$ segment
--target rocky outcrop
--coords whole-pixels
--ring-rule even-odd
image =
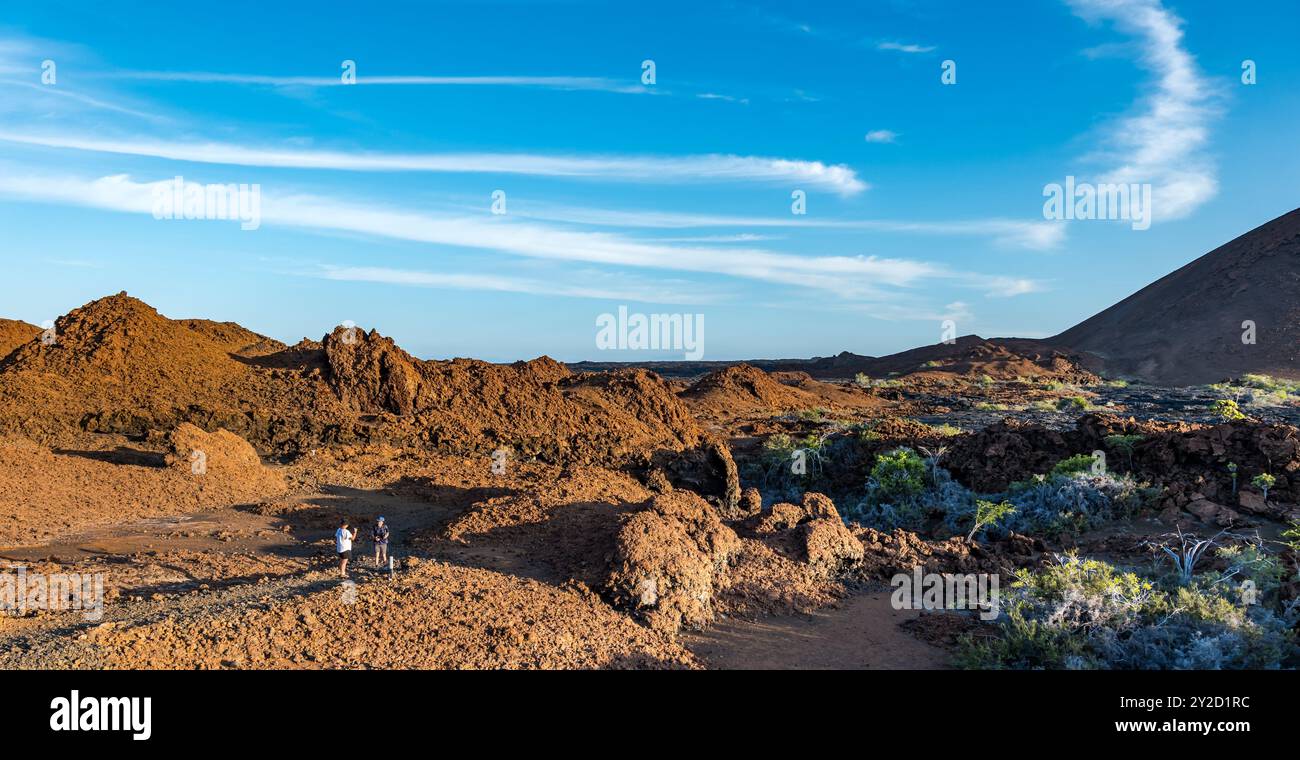
[[[1027,424],[1008,419],[973,433],[956,438],[943,460],[944,466],[959,481],[968,487],[981,492],[996,492],[1005,490],[1010,483],[1048,472],[1054,464],[1075,452],[1074,448],[1064,435],[1035,424]]]
[[[828,576],[836,576],[850,570],[863,560],[865,551],[863,545],[844,524],[838,516],[833,518],[817,518],[806,523],[801,527],[805,559],[818,573]]]
[[[604,588],[613,605],[637,611],[652,628],[673,633],[682,627],[701,627],[713,619],[713,599],[719,577],[739,547],[739,540],[734,532],[721,522],[715,509],[696,495],[682,490],[655,496],[642,509],[627,515],[618,533]]]
[[[1287,425],[1237,421],[1212,425],[1142,421],[1105,414],[1087,414],[1078,419],[1075,430],[1060,433],[1032,424],[1022,424],[1010,420],[955,439],[942,463],[961,482],[974,490],[989,493],[1005,490],[1009,483],[1049,472],[1054,464],[1070,455],[1106,451],[1108,469],[1162,488],[1158,508],[1183,508],[1202,500],[1226,509],[1239,504],[1245,512],[1282,518],[1300,501],[1300,429]],[[1239,515],[1211,511],[1205,503],[1194,507],[1198,517],[1222,524],[1239,519]],[[1251,479],[1265,472],[1276,478],[1266,505]],[[1115,450],[1105,439],[1115,435],[1139,436],[1131,453]],[[1230,465],[1236,465],[1237,479],[1235,493]]]
[[[656,452],[643,467],[647,486],[660,493],[673,488],[684,488],[701,495],[713,502],[725,519],[733,519],[743,516],[741,509],[742,495],[737,467],[728,447],[721,441],[711,438],[704,441],[702,445],[681,451],[663,450]]]
[[[513,457],[564,464],[643,465],[657,454],[684,461],[671,468],[681,483],[714,497],[722,509],[733,510],[740,499],[734,464],[724,445],[709,440],[672,388],[653,372],[634,369],[576,375],[547,356],[506,366],[468,359],[426,361],[415,358],[378,332],[350,325],[337,327],[318,343],[305,340],[291,348],[232,323],[197,319],[171,320],[139,300],[122,293],[92,302],[58,319],[50,341],[24,341],[0,362],[0,432],[14,432],[44,443],[64,443],[87,431],[157,439],[184,422],[209,431],[224,428],[246,439],[262,452],[293,456],[321,446],[362,444],[403,446],[480,456],[505,448]]]
[[[815,492],[804,492],[800,506],[783,502],[775,504],[756,524],[757,533],[769,533],[793,529],[808,521],[821,518],[840,520],[838,512],[832,500],[823,494]]]
[[[355,327],[338,327],[322,341],[328,364],[328,383],[343,402],[357,411],[370,414],[387,412],[398,415],[411,415],[430,400],[424,390],[424,381],[414,358],[396,346],[392,340],[372,331],[366,333]]]
[[[224,429],[209,433],[189,423],[181,423],[168,437],[169,452],[165,455],[165,464],[174,471],[193,478],[207,487],[229,491],[233,494],[261,494],[282,492],[286,487],[283,475],[265,466],[255,450],[246,440]]]

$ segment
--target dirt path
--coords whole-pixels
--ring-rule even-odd
[[[762,619],[755,621],[732,619],[717,622],[710,630],[686,635],[684,643],[707,667],[714,669],[941,669],[950,667],[947,653],[914,637],[898,626],[901,622],[919,616],[918,612],[893,610],[887,591],[850,596],[839,608],[824,610],[812,615]]]
[[[172,550],[268,553],[307,556],[320,549],[332,537],[335,526],[333,515],[338,512],[368,516],[366,523],[357,525],[363,536],[360,547],[369,550],[369,516],[384,514],[394,531],[394,544],[401,544],[405,534],[439,524],[456,510],[411,497],[381,491],[329,486],[318,491],[289,495],[279,502],[287,506],[283,514],[264,515],[233,507],[180,515],[143,519],[120,524],[98,525],[67,534],[47,543],[27,546],[0,546],[0,560],[23,561],[51,558],[70,563],[82,559],[164,549]]]

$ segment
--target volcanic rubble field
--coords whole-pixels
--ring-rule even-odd
[[[101,619],[47,609],[0,615],[0,668],[690,668],[782,664],[816,632],[838,631],[827,666],[949,667],[959,639],[997,637],[994,626],[956,612],[894,618],[881,593],[899,572],[1003,573],[1042,567],[1069,548],[1131,567],[1152,562],[1148,541],[1177,530],[1209,535],[1225,530],[1275,537],[1300,514],[1300,446],[1295,395],[1242,395],[1245,419],[1224,420],[1209,412],[1215,391],[1108,383],[1060,350],[1017,350],[972,338],[891,358],[874,379],[728,365],[691,379],[669,379],[637,367],[578,373],[546,357],[505,366],[467,359],[420,361],[375,331],[346,327],[290,347],[230,323],[169,319],[124,293],[90,303],[57,320],[53,331],[0,320],[0,564],[32,574],[103,573],[107,603]],[[885,524],[864,504],[873,467],[901,447],[920,453],[962,493],[1002,494],[1076,455],[1108,450],[1108,467],[1142,485],[1142,506],[1121,521],[1076,531],[989,530],[974,541],[936,512],[907,527]],[[343,516],[362,529],[349,582],[337,577],[331,535]],[[372,566],[367,528],[382,513],[393,528],[393,569]],[[1282,606],[1297,596],[1293,564],[1277,594]],[[857,621],[878,640],[853,648]],[[1250,480],[1261,472],[1275,477],[1266,497]],[[797,454],[809,455],[802,472],[789,466]]]

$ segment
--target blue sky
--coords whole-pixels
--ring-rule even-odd
[[[955,320],[959,334],[1046,336],[1067,328],[1210,249],[1297,206],[1300,8],[1291,0],[1238,3],[1137,0],[895,2],[806,4],[396,3],[281,10],[231,1],[202,12],[132,2],[11,4],[0,21],[0,254],[10,275],[0,282],[0,315],[40,323],[94,298],[125,289],[170,316],[231,320],[285,341],[319,336],[346,320],[379,330],[419,356],[511,360],[547,354],[562,360],[680,358],[680,352],[597,351],[597,316],[618,311],[704,314],[706,360],[890,352],[940,340],[942,320]],[[1066,178],[1151,184],[1155,222],[1145,231],[1118,220],[1045,220],[1043,188]],[[152,211],[153,185],[180,175],[188,182],[261,185],[261,226],[247,231],[233,220],[159,220]],[[356,85],[341,83],[344,60],[356,62]],[[956,84],[941,83],[943,61],[956,62]],[[1257,83],[1240,81],[1246,59],[1256,62]],[[795,190],[806,195],[806,215],[790,212]],[[504,191],[506,214],[492,214],[492,194]],[[641,82],[645,60],[655,62],[655,83]],[[54,81],[42,82],[44,61],[53,61]]]

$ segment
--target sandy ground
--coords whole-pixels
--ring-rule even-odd
[[[686,647],[708,668],[733,669],[938,669],[949,667],[948,652],[917,639],[899,625],[920,616],[920,612],[892,609],[887,591],[853,595],[836,606],[809,614],[747,620],[731,619],[720,621],[706,631],[688,633],[683,639]]]

